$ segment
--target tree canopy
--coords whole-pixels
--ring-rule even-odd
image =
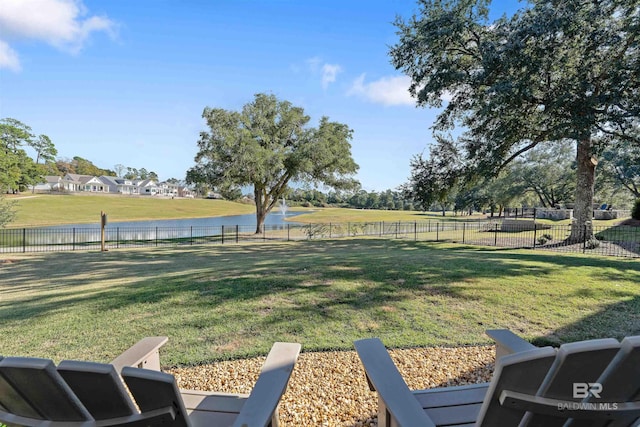
[[[9,118],[0,119],[0,191],[15,191],[22,190],[37,183],[47,171],[46,164],[50,165],[58,151],[47,135],[40,135],[36,138],[30,127],[15,119]],[[35,162],[25,151],[25,147],[30,147],[35,151],[36,157]],[[45,163],[40,165],[40,159]]]
[[[301,107],[293,106],[290,102],[278,100],[274,95],[256,94],[253,101],[245,105],[241,111],[231,111],[218,108],[205,108],[203,114],[210,131],[202,131],[198,143],[199,150],[195,158],[196,165],[187,171],[187,182],[197,184],[206,183],[216,188],[230,189],[234,187],[253,186],[257,220],[256,232],[260,232],[266,215],[276,204],[291,182],[320,184],[337,189],[352,188],[357,183],[352,177],[359,167],[351,157],[351,145],[352,131],[347,125],[331,121],[326,117],[321,118],[317,127],[309,126],[310,117],[306,115]]]
[[[638,50],[640,22],[640,0],[533,0],[511,17],[504,16],[492,22],[488,18],[490,2],[486,0],[420,0],[420,13],[408,20],[396,19],[399,41],[390,51],[393,64],[411,78],[410,93],[416,97],[418,106],[444,107],[433,127],[440,141],[455,140],[462,167],[455,171],[458,178],[494,175],[505,165],[527,151],[544,142],[572,140],[576,147],[575,225],[571,238],[583,238],[591,217],[597,157],[605,145],[623,141],[638,144],[636,128],[640,114],[640,56]],[[455,137],[448,134],[455,128],[461,132]]]

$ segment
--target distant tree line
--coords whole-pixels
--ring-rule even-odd
[[[417,155],[411,160],[411,178],[402,188],[406,198],[413,200],[417,209],[446,211],[451,210],[464,212],[486,211],[499,216],[506,207],[572,207],[574,203],[576,159],[575,151],[571,141],[549,144],[541,144],[504,167],[497,176],[467,182],[450,179],[449,167],[455,160],[452,153],[447,153],[442,146],[433,147],[428,156]],[[604,148],[597,170],[598,179],[595,186],[594,201],[622,208],[631,207],[634,198],[640,197],[640,148],[629,145]]]
[[[287,205],[293,205],[307,207],[339,207],[361,209],[402,210],[414,210],[414,205],[412,200],[408,200],[405,196],[403,192],[391,190],[390,189],[378,192],[374,191],[367,191],[362,189],[347,191],[336,191],[332,190],[326,193],[316,189],[293,188],[283,194]]]

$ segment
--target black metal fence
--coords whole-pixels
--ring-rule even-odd
[[[254,226],[131,227],[106,226],[105,231],[105,249],[175,245],[224,244],[265,241],[288,241],[312,239],[329,239],[349,237],[367,237],[444,242],[511,248],[525,248],[550,251],[575,252],[624,257],[640,257],[640,228],[625,226],[592,226],[595,239],[571,239],[571,225],[547,225],[528,220],[508,219],[501,221],[464,222],[460,221],[387,222],[366,222],[265,226],[262,233],[256,235]],[[100,250],[102,244],[100,227],[46,229],[40,228],[0,229],[0,253],[39,252],[85,250]]]

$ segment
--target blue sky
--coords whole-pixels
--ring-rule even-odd
[[[52,139],[62,157],[82,156],[101,167],[112,169],[117,164],[154,171],[163,179],[184,178],[186,170],[194,164],[199,132],[205,128],[201,115],[205,106],[237,110],[252,100],[255,93],[270,93],[304,108],[315,126],[322,115],[353,128],[352,155],[360,167],[357,177],[366,191],[393,189],[408,179],[410,158],[426,149],[432,140],[429,129],[438,111],[416,107],[407,92],[408,82],[389,62],[388,50],[397,40],[392,22],[397,14],[406,18],[418,10],[415,0],[358,1],[306,0],[235,1],[227,0],[137,0],[133,1],[81,0],[0,0],[0,117],[13,117],[32,127],[35,134],[46,134]],[[514,11],[520,4],[515,0],[493,2],[497,13]]]

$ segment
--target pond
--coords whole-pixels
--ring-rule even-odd
[[[228,216],[201,218],[190,218],[142,221],[130,221],[108,222],[105,229],[124,228],[171,228],[237,226],[244,228],[249,226],[256,227],[256,214],[245,214]],[[294,221],[285,220],[308,212],[288,212],[284,215],[279,212],[274,212],[267,215],[265,221],[265,225],[270,226],[281,226],[286,227],[287,224],[300,224]],[[40,227],[33,227],[46,230],[55,230],[77,228],[100,228],[100,223],[90,224],[68,224],[56,226]]]
[[[127,242],[172,241],[187,239],[192,242],[197,238],[209,237],[224,240],[225,236],[233,236],[237,239],[239,234],[254,234],[256,227],[256,214],[251,214],[218,217],[173,219],[163,220],[108,222],[105,228],[105,240],[119,245]],[[54,226],[0,230],[0,247],[27,246],[38,246],[45,247],[49,245],[71,245],[72,249],[78,245],[99,242],[101,238],[100,223],[91,224],[69,224]],[[306,212],[288,212],[284,214],[276,212],[267,215],[264,225],[264,231],[269,232],[286,230],[302,224],[286,220]]]

